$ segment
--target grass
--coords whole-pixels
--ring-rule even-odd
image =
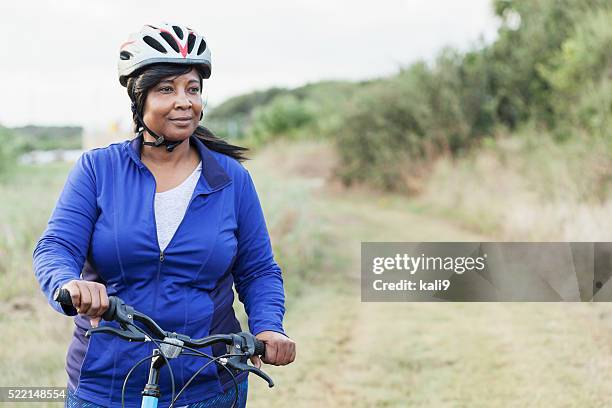
[[[361,241],[474,241],[501,240],[495,229],[483,236],[481,228],[453,215],[460,212],[449,211],[443,216],[424,199],[410,200],[398,195],[382,194],[365,188],[345,190],[332,183],[322,183],[311,189],[314,220],[322,220],[338,262],[333,269],[323,269],[318,272],[338,276],[337,282],[309,286],[295,303],[287,318],[287,331],[298,343],[298,358],[292,367],[268,369],[278,384],[278,389],[270,391],[257,381],[252,382],[251,402],[253,406],[278,406],[290,400],[295,407],[324,406],[371,407],[605,407],[612,402],[609,396],[610,386],[605,380],[612,372],[610,308],[608,304],[555,303],[551,304],[525,303],[432,304],[426,303],[361,303],[359,293],[359,245]],[[261,179],[274,180],[276,176],[297,184],[308,173],[312,184],[327,177],[331,166],[324,147],[320,142],[291,145],[282,142],[258,155],[258,174]],[[319,168],[319,172],[302,169],[304,163]]]
[[[64,357],[73,326],[71,319],[62,318],[52,311],[41,294],[33,274],[31,260],[35,243],[43,231],[68,172],[69,166],[62,163],[42,166],[20,166],[13,169],[0,186],[0,276],[0,325],[3,329],[3,344],[8,345],[0,350],[0,386],[65,386]],[[38,407],[58,407],[61,403],[37,403]]]
[[[45,166],[21,166],[15,169],[0,187],[0,247],[0,301],[5,302],[13,298],[23,296],[30,297],[36,293],[36,287],[34,278],[31,272],[31,257],[34,246],[44,229],[65,180],[69,166],[62,164],[56,164]]]
[[[329,179],[336,160],[324,141],[287,143],[281,141],[258,152],[255,160],[247,163],[262,202],[277,259],[283,270],[287,295],[286,331],[298,344],[297,361],[288,367],[264,367],[278,385],[269,390],[255,376],[250,380],[249,407],[261,407],[291,405],[295,407],[327,406],[354,407],[602,407],[612,405],[612,386],[607,380],[612,374],[612,311],[607,304],[555,303],[361,303],[359,287],[360,241],[481,241],[501,239],[494,229],[478,228],[456,214],[474,207],[462,205],[443,214],[427,198],[409,199],[364,188],[344,189]],[[1,221],[8,234],[2,234],[2,268],[0,278],[0,321],[7,346],[0,351],[0,385],[65,385],[64,358],[73,323],[52,311],[43,299],[31,272],[31,251],[46,222],[69,169],[65,166],[22,168],[10,184],[0,187],[3,198]],[[458,178],[452,178],[443,194],[451,195]],[[491,198],[478,208],[485,212]],[[455,202],[444,196],[437,203]]]
[[[512,136],[502,135],[488,140],[484,147],[457,160],[443,159],[437,162],[427,184],[426,192],[417,199],[435,213],[456,219],[466,226],[511,241],[608,241],[612,236],[612,224],[608,215],[612,209],[612,197],[609,192],[612,185],[612,146],[608,140],[575,137],[561,144],[552,140],[549,134],[528,129]]]

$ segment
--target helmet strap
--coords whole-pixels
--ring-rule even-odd
[[[148,132],[151,135],[155,138],[155,142],[148,142],[144,140],[144,134],[143,137],[143,145],[149,146],[156,147],[166,146],[166,150],[171,153],[177,146],[183,142],[183,140],[172,142],[166,141],[163,135],[158,135],[149,128],[145,123],[143,119],[137,110],[135,102],[132,102],[131,110],[135,114],[142,125]]]

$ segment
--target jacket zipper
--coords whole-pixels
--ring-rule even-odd
[[[157,221],[155,217],[155,204],[156,182],[155,178],[148,168],[145,170],[147,170],[153,179],[154,183],[154,192],[152,204],[152,212],[153,216],[155,233],[156,245],[159,251],[159,263],[158,272],[156,277],[156,281],[153,304],[153,309],[155,311],[158,292],[160,275],[161,271],[161,266],[165,259],[165,255],[163,250],[159,246],[159,238],[157,234]],[[170,246],[186,217],[190,207],[193,201],[198,194],[192,196],[189,202],[182,220],[181,221],[174,234],[167,246],[168,247]],[[197,183],[196,186],[197,189]]]
[[[149,173],[154,182],[154,189],[153,198],[151,206],[152,212],[155,236],[155,244],[159,251],[159,262],[157,274],[153,299],[153,304],[152,311],[156,311],[157,298],[158,294],[159,282],[161,271],[162,264],[164,259],[164,255],[163,252],[159,246],[159,238],[157,232],[157,223],[155,215],[155,200],[156,186],[156,182],[155,178],[148,168],[145,167],[147,172]]]

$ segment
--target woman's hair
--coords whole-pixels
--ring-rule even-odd
[[[167,64],[162,63],[148,66],[134,75],[130,76],[127,81],[127,91],[130,98],[136,105],[136,108],[141,117],[145,116],[143,112],[148,91],[166,77],[180,76],[191,71],[193,67],[189,65]],[[199,125],[196,129],[194,133],[209,149],[229,156],[241,162],[248,158],[243,154],[250,149],[230,144],[214,134],[204,126]],[[143,125],[140,121],[135,113],[133,113],[134,131],[138,132]],[[198,70],[200,82],[200,89],[202,89],[202,77]]]

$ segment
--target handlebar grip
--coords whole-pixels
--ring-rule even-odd
[[[54,293],[54,300],[62,305],[74,307],[71,297],[70,293],[67,289],[63,288],[58,288]],[[112,321],[115,317],[117,303],[115,298],[112,295],[109,299],[109,307],[102,316],[103,319],[107,321]]]
[[[57,302],[63,305],[69,306],[73,306],[71,297],[70,292],[66,289],[65,289],[60,288],[55,291],[53,299]]]
[[[255,338],[254,341],[255,350],[254,353],[255,355],[264,356],[265,354],[265,343],[260,340]]]

